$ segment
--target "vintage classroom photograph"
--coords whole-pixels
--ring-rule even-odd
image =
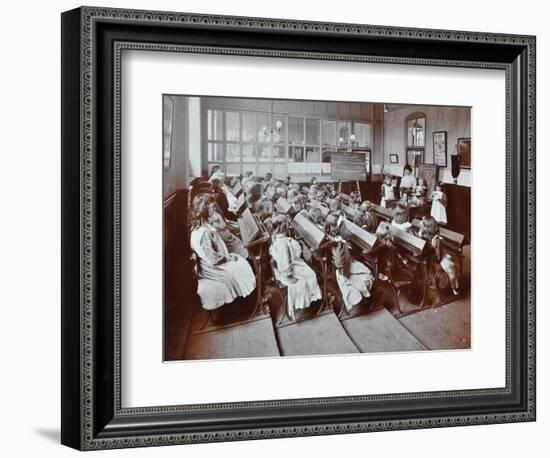
[[[356,101],[262,99],[178,94],[163,94],[163,114],[163,173],[164,275],[164,361],[174,361],[446,350],[468,350],[471,345],[471,154],[471,107],[397,104]]]

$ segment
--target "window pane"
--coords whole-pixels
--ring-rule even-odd
[[[207,131],[208,129],[208,140],[223,140],[223,112],[215,110],[208,110],[208,123],[207,121],[208,126]]]
[[[242,114],[243,122],[243,141],[252,142],[270,142],[272,136],[270,130],[269,115],[265,113],[259,113],[245,112]]]
[[[226,112],[226,141],[239,141],[240,139],[239,116],[239,112]]]
[[[216,161],[223,162],[223,144],[221,143],[209,143],[208,146],[208,161]]]
[[[331,161],[331,155],[335,150],[335,148],[333,147],[329,147],[327,148],[323,148],[322,151],[322,162],[325,163],[330,163]]]
[[[283,146],[273,146],[272,149],[273,158],[274,162],[284,162],[286,158],[285,151],[285,147]]]
[[[362,147],[367,147],[371,145],[371,128],[370,124],[364,123],[359,123],[355,122],[354,125],[354,132],[353,132],[356,137],[357,146]]]
[[[425,147],[425,117],[418,118],[412,119],[407,122],[407,146],[412,147]]]
[[[304,151],[303,147],[299,147],[289,146],[289,152],[288,161],[291,162],[303,162],[304,158]]]
[[[269,115],[261,113],[256,113],[258,131],[257,132],[257,142],[271,142],[271,131],[269,123]]]
[[[288,131],[289,138],[288,143],[294,145],[304,145],[304,118],[289,116],[288,119],[288,127],[289,133]]]
[[[228,163],[226,166],[226,175],[229,176],[236,176],[241,174],[241,165],[238,163]]]
[[[322,168],[322,175],[324,176],[331,175],[331,164],[330,162],[328,163],[324,162],[321,164]]]
[[[273,175],[277,178],[281,179],[287,176],[287,172],[286,163],[278,163],[273,165]]]
[[[210,175],[214,166],[218,166],[222,168],[223,170],[223,164],[222,164],[218,162],[208,162],[208,174]]]
[[[306,150],[306,162],[313,163],[313,162],[318,163],[322,162],[321,161],[320,152],[319,148],[315,148],[307,147]]]
[[[245,144],[247,145],[243,145],[243,162],[256,162],[257,152],[257,145],[253,144]]]
[[[271,164],[259,164],[258,167],[258,175],[263,177],[267,172],[272,173],[272,168]]]
[[[341,138],[343,142],[348,142],[349,140],[349,136],[351,132],[351,122],[349,121],[338,121],[337,125],[338,133],[337,131],[338,139],[339,143]]]
[[[259,144],[261,145],[258,145],[259,155],[258,153],[258,158],[260,162],[271,162],[271,146],[267,146],[263,145]]]
[[[337,141],[336,130],[336,121],[330,120],[321,120],[321,125],[322,145],[327,146],[335,146]]]
[[[256,113],[244,112],[242,115],[242,137],[243,141],[256,142],[257,140],[257,135],[258,131]]]
[[[320,119],[310,118],[306,118],[306,144],[311,145],[320,145]]]
[[[425,142],[424,140],[425,122],[425,118],[418,118],[416,121],[416,142],[415,146],[423,147]]]
[[[409,120],[407,123],[407,146],[414,146],[415,142],[416,133],[414,125],[415,121],[416,120]]]
[[[284,115],[280,115],[274,114],[273,117],[272,123],[273,135],[271,140],[275,143],[282,143],[286,141],[285,124],[285,120]]]
[[[255,163],[247,163],[243,162],[242,167],[243,173],[244,175],[247,171],[251,171],[255,177],[256,175],[257,177],[257,164]]]
[[[226,162],[240,162],[240,146],[239,144],[235,144],[227,143],[226,146]]]

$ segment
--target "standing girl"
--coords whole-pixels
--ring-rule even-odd
[[[446,210],[447,202],[447,198],[446,194],[442,190],[442,185],[440,181],[436,185],[431,197],[432,199],[431,216],[440,224],[447,224],[447,215]]]
[[[395,200],[395,192],[393,183],[392,178],[390,174],[385,174],[385,180],[381,187],[381,206],[388,209],[388,201]]]

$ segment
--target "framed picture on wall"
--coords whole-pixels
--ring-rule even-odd
[[[62,339],[61,443],[84,450],[484,424],[535,420],[535,189],[535,38],[527,36],[89,7],[81,7],[62,14]],[[492,154],[470,156],[470,137],[457,140],[462,166],[493,170],[490,184],[480,173],[466,173],[461,186],[448,185],[429,196],[408,168],[401,181],[412,218],[397,203],[396,181],[363,186],[368,195],[362,198],[356,172],[384,169],[386,151],[406,151],[405,161],[416,169],[424,162],[426,128],[441,119],[469,119],[472,106],[481,114],[470,122],[478,144],[492,144]],[[446,256],[440,282],[430,282],[427,252],[436,229]],[[350,245],[357,255],[350,269],[335,273],[333,235]],[[488,215],[483,205],[469,205],[489,193],[503,204]],[[436,131],[433,145],[441,162],[446,138]],[[360,218],[351,203],[370,207],[377,218]],[[369,162],[351,153],[354,144],[370,148]],[[337,171],[327,166],[329,150],[341,155]],[[383,272],[392,297],[381,294],[377,273]],[[432,220],[422,220],[428,198],[437,209]],[[341,198],[342,217],[329,216],[336,195]],[[458,131],[451,121],[440,128],[450,133]],[[257,78],[242,78],[253,65]],[[423,167],[425,179],[438,174]],[[385,262],[397,253],[402,263]],[[346,85],[332,84],[346,74]],[[398,155],[390,154],[390,164],[398,164]],[[451,76],[456,90],[447,90]]]
[[[433,150],[434,164],[440,167],[447,167],[447,132],[445,131],[433,132]]]
[[[471,169],[471,138],[457,138],[457,152],[459,159],[460,167],[466,169]]]

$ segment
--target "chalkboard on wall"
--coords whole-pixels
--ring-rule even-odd
[[[366,170],[365,153],[359,152],[338,152],[331,155],[331,178],[336,181],[366,181]]]

